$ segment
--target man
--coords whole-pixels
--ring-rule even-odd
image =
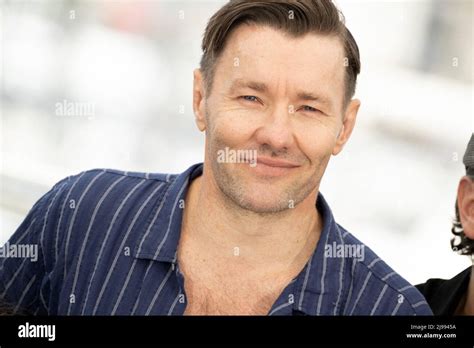
[[[437,279],[429,279],[426,283],[417,285],[417,287],[423,294],[426,298],[432,310],[435,315],[474,315],[474,273],[472,270],[474,266],[474,135],[471,135],[463,160],[467,174],[461,178],[458,188],[458,192],[455,209],[455,219],[453,225],[452,232],[455,236],[451,243],[453,250],[470,257],[473,262],[473,265],[451,279],[447,280]]]
[[[351,135],[360,103],[353,95],[360,66],[357,44],[341,20],[339,11],[330,1],[266,2],[230,1],[210,19],[204,35],[201,68],[194,71],[193,103],[197,126],[206,136],[204,164],[194,165],[180,175],[133,173],[110,170],[91,170],[61,181],[35,205],[10,242],[39,243],[42,257],[34,264],[6,258],[0,274],[0,293],[7,299],[32,312],[41,314],[126,315],[238,314],[267,315],[426,315],[432,314],[422,295],[354,237],[336,223],[328,205],[319,191],[319,185],[330,157],[339,153]]]

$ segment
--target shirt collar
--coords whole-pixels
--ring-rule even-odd
[[[346,275],[346,261],[344,257],[325,257],[326,246],[333,247],[339,245],[343,247],[345,243],[341,229],[336,223],[330,208],[326,201],[320,192],[316,202],[316,208],[319,212],[323,221],[323,226],[316,249],[310,259],[305,266],[296,279],[293,291],[296,293],[293,310],[301,312],[310,315],[333,315],[337,313],[343,301],[343,286]]]
[[[202,174],[203,166],[201,162],[190,167],[184,172],[180,174],[167,177],[168,184],[163,195],[157,200],[156,205],[149,217],[141,236],[136,243],[134,250],[134,256],[138,258],[151,259],[158,261],[162,261],[176,263],[177,251],[181,229],[184,204],[184,200],[191,181],[196,177]]]

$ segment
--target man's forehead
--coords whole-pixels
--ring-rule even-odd
[[[309,33],[305,35],[297,37],[293,37],[283,31],[267,26],[248,25],[244,24],[238,27],[228,36],[224,51],[234,57],[251,58],[249,59],[262,58],[285,59],[289,57],[294,61],[299,61],[304,58],[312,59],[314,61],[318,59],[331,58],[327,61],[342,60],[344,57],[344,49],[341,41],[338,37],[314,33]],[[286,62],[290,64],[291,60]]]
[[[245,25],[236,29],[229,37],[229,41],[220,62],[225,70],[225,80],[227,86],[239,87],[245,84],[251,84],[257,90],[263,90],[271,85],[272,80],[278,80],[285,79],[300,87],[302,93],[309,94],[313,90],[312,86],[318,85],[323,89],[322,83],[332,88],[342,82],[345,70],[343,49],[342,45],[337,38],[312,34],[299,38],[293,38],[277,30],[270,28]]]

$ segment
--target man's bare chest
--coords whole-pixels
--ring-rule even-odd
[[[269,311],[285,286],[279,282],[273,282],[269,280],[255,280],[242,278],[238,279],[224,279],[221,277],[218,279],[203,279],[200,277],[193,277],[188,275],[185,279],[185,290],[188,302],[184,315],[266,315]]]

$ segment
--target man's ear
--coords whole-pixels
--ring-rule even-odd
[[[474,239],[474,183],[469,177],[465,176],[461,178],[458,188],[458,196],[457,201],[460,218],[463,229],[466,236],[470,239]]]
[[[193,109],[195,117],[195,121],[200,131],[206,131],[205,105],[206,100],[205,95],[205,88],[202,73],[200,69],[195,69],[193,72],[194,77],[193,82]]]
[[[361,103],[359,99],[352,99],[347,106],[345,110],[344,115],[342,126],[340,131],[335,145],[332,152],[333,155],[336,155],[341,152],[345,144],[348,140],[352,132],[355,125],[356,120],[358,111]]]

